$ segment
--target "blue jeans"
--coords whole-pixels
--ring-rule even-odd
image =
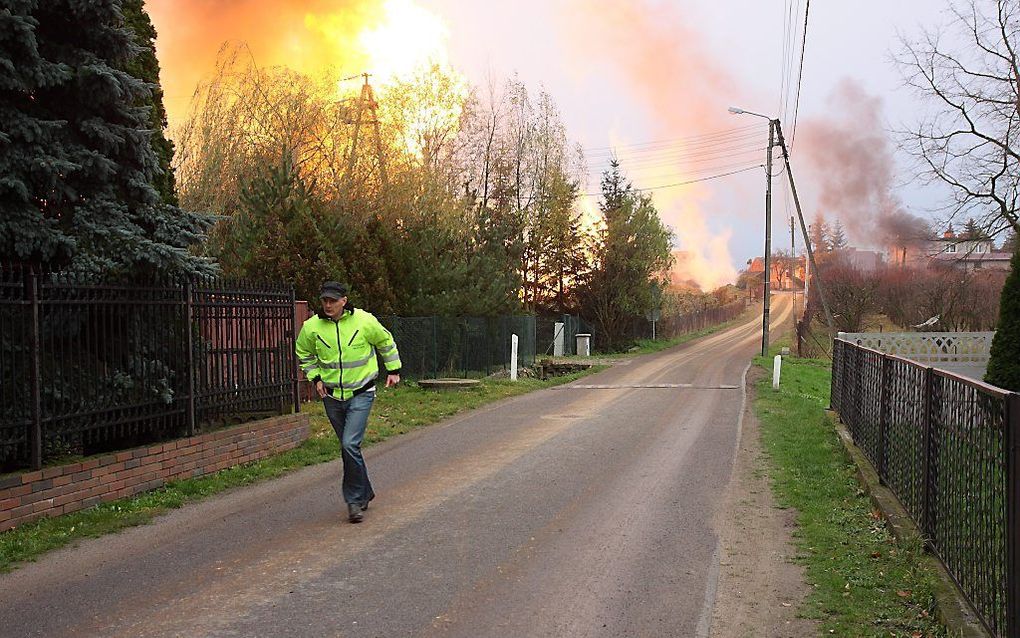
[[[354,503],[364,506],[375,496],[368,477],[367,470],[361,450],[361,446],[370,412],[375,396],[375,391],[369,391],[358,395],[346,401],[340,401],[328,396],[323,399],[326,414],[341,444],[343,468],[342,493],[346,504]]]

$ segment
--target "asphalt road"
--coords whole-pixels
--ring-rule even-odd
[[[456,636],[464,637],[699,636],[707,633],[718,566],[713,515],[730,475],[742,404],[742,374],[759,345],[760,319],[667,352],[641,357],[575,383],[508,400],[371,448],[366,457],[378,497],[361,525],[347,524],[338,488],[339,464],[329,463],[172,512],[152,524],[55,552],[0,579],[0,635],[9,636]],[[775,297],[773,322],[789,322],[790,306],[785,297]]]

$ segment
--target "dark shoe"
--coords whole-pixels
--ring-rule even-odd
[[[359,504],[355,503],[348,504],[348,518],[351,523],[358,523],[362,521],[364,516],[363,513],[363,508]]]

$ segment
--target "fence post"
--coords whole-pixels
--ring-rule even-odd
[[[515,334],[511,334],[510,375],[510,379],[516,381],[518,377],[518,355],[519,337]]]
[[[194,321],[193,286],[191,281],[186,281],[184,288],[187,323],[187,359],[188,381],[187,420],[187,435],[190,437],[195,435],[196,408],[195,403],[195,376],[196,372],[194,352],[194,331],[196,327]]]
[[[38,277],[34,270],[30,270],[28,274],[28,294],[31,307],[30,346],[31,422],[29,433],[30,461],[33,470],[39,470],[42,466],[42,419],[41,396],[41,352],[40,311]]]
[[[933,449],[934,428],[933,423],[933,393],[934,369],[926,366],[924,374],[923,408],[922,475],[922,513],[921,530],[930,542],[934,535],[934,524],[932,512],[933,468],[931,456]]]
[[[890,400],[890,391],[888,386],[890,382],[892,361],[888,355],[883,354],[882,359],[880,381],[880,409],[878,429],[878,449],[877,470],[880,484],[884,485],[887,472],[887,460],[888,424],[891,401]]]
[[[288,320],[289,326],[288,336],[289,338],[286,345],[287,351],[284,355],[284,360],[289,362],[288,369],[293,376],[293,381],[292,386],[294,410],[295,414],[300,413],[301,409],[300,386],[300,382],[301,376],[298,372],[295,347],[298,328],[298,319],[296,315],[296,292],[294,286],[290,285],[289,291],[290,311]]]
[[[830,380],[830,399],[829,410],[834,411],[838,414],[840,411],[840,405],[839,395],[842,390],[841,383],[842,361],[843,355],[841,342],[838,340],[834,340],[832,350],[832,366]]]
[[[1007,397],[1005,438],[1007,454],[1006,463],[1007,494],[1006,498],[1007,520],[1006,534],[1007,554],[1007,564],[1006,635],[1010,638],[1020,638],[1020,393],[1013,392]]]

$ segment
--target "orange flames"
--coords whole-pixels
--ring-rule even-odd
[[[673,139],[734,127],[734,122],[726,111],[727,94],[733,92],[735,84],[727,71],[706,53],[708,49],[697,32],[683,26],[686,22],[677,10],[663,4],[644,1],[620,2],[613,0],[572,0],[562,20],[576,28],[564,29],[575,38],[574,45],[594,58],[592,64],[621,70],[627,88],[646,111],[656,139]],[[736,280],[736,273],[728,244],[733,231],[728,228],[716,232],[710,228],[703,211],[713,191],[701,184],[686,187],[658,190],[652,194],[663,221],[674,229],[680,249],[688,253],[688,258],[675,266],[674,281],[694,280],[706,291]],[[630,168],[627,153],[621,152],[618,157],[625,172],[638,188],[663,184],[662,168]],[[695,167],[682,165],[671,167],[674,181],[684,181],[676,172],[698,178]],[[614,144],[639,141],[614,139]],[[576,29],[579,20],[584,28]]]
[[[192,94],[204,76],[212,70],[217,51],[224,42],[245,42],[259,67],[284,66],[308,75],[319,76],[330,73],[340,77],[370,73],[377,95],[383,99],[388,89],[434,67],[456,80],[461,103],[467,92],[466,81],[450,67],[446,46],[450,32],[442,19],[411,0],[244,0],[210,3],[205,0],[149,0],[147,7],[159,34],[157,45],[171,129],[184,118]],[[454,99],[439,112],[433,103],[411,121],[435,123],[437,118],[456,123],[462,108]],[[356,96],[360,88],[359,82],[339,82],[338,98]],[[415,147],[413,130],[407,141],[412,152],[421,152]]]

